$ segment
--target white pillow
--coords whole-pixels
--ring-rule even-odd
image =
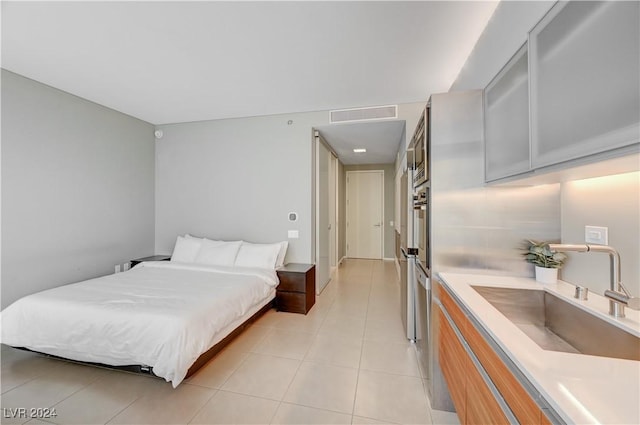
[[[281,243],[269,244],[254,244],[246,242],[242,242],[235,261],[235,266],[250,267],[254,267],[272,269],[276,269],[276,260],[281,249]]]
[[[284,261],[286,254],[288,246],[288,241],[282,241],[284,242],[280,242],[280,248],[276,261],[275,267],[278,268],[283,266],[284,265]]]
[[[194,263],[210,265],[233,266],[235,262],[238,252],[242,243],[241,241],[228,242],[220,241],[215,241],[204,239],[201,247],[195,258]]]
[[[202,244],[202,240],[193,238],[186,238],[182,236],[178,236],[176,242],[172,256],[170,261],[184,262],[189,263],[193,263],[200,249]]]

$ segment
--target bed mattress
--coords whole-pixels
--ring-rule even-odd
[[[5,309],[0,316],[1,342],[14,347],[21,347],[74,360],[101,363],[115,366],[136,365],[152,366],[154,374],[171,382],[175,388],[184,378],[189,368],[200,355],[221,340],[246,319],[273,299],[278,281],[274,270],[239,267],[202,266],[172,262],[145,262],[127,272],[101,277],[44,291],[22,298]]]

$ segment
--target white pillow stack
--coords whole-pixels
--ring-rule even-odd
[[[242,241],[226,242],[203,239],[201,247],[193,262],[200,264],[212,265],[233,266],[242,243]]]
[[[272,269],[276,268],[276,261],[281,247],[279,243],[273,244],[254,244],[246,242],[243,242],[238,253],[235,263],[236,266],[266,268]]]
[[[210,240],[205,238],[197,238],[187,234],[183,236],[178,236],[175,245],[171,261],[208,265],[250,267],[272,269],[280,267],[284,264],[284,260],[288,246],[288,241],[270,244],[257,244],[241,241],[230,241],[232,242]]]
[[[187,238],[182,236],[178,236],[171,259],[171,261],[190,263],[194,262],[196,257],[198,254],[202,244],[202,240],[194,238]]]

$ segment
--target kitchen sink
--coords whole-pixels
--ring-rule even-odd
[[[542,348],[548,350],[640,361],[640,338],[617,327],[594,315],[590,314],[554,295],[541,290],[479,286],[472,286],[477,292]]]

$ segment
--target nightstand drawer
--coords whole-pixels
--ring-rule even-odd
[[[279,291],[277,295],[277,310],[293,313],[299,313],[306,314],[313,305],[313,300],[304,293],[290,292],[281,292]]]
[[[300,273],[278,272],[280,283],[277,290],[284,291],[305,293],[307,290],[307,284],[311,281],[307,279],[305,274]]]

